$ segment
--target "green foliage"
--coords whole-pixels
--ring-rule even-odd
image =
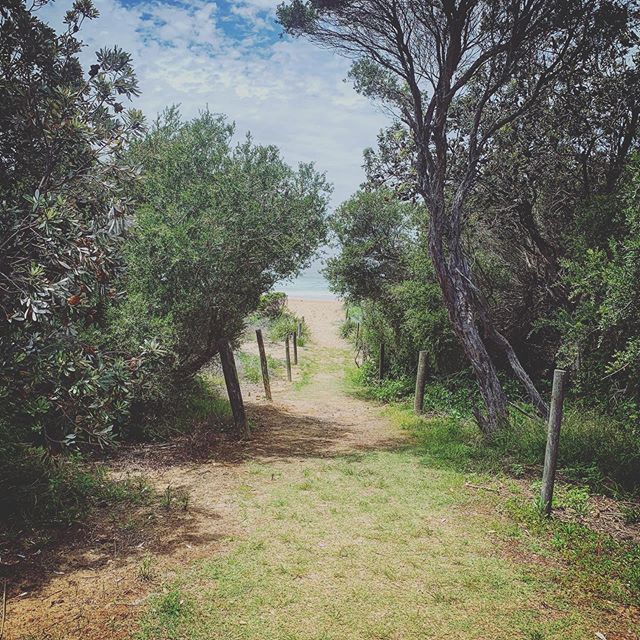
[[[573,369],[575,382],[581,394],[598,394],[598,402],[630,421],[630,428],[640,440],[640,314],[640,158],[636,157],[627,172],[626,182],[621,194],[595,199],[584,208],[574,240],[571,257],[567,260],[565,281],[571,291],[572,309],[561,313],[557,324],[564,334],[561,353],[564,363]]]
[[[128,351],[104,343],[105,313],[121,297],[116,282],[122,269],[121,238],[132,204],[131,189],[134,173],[123,157],[123,148],[142,131],[142,114],[125,110],[120,101],[138,94],[130,56],[117,48],[100,50],[87,75],[76,57],[82,45],[76,35],[83,21],[98,14],[91,2],[76,2],[66,16],[66,30],[58,35],[36,17],[34,5],[29,10],[20,0],[12,0],[3,6],[0,24],[0,130],[0,354],[0,419],[12,424],[10,438],[56,448],[79,442],[107,444],[128,418],[131,400],[160,352],[154,342],[137,343]]]
[[[180,397],[176,398],[172,404],[162,404],[162,413],[158,412],[151,420],[147,414],[147,419],[128,426],[127,434],[129,438],[149,441],[166,440],[171,437],[192,431],[196,424],[205,422],[214,428],[229,421],[231,417],[231,411],[227,398],[220,393],[220,380],[207,371],[202,371],[180,389]]]
[[[271,341],[284,341],[288,335],[297,332],[298,324],[302,321],[302,335],[297,337],[297,345],[304,346],[309,339],[310,334],[308,325],[300,318],[286,308],[279,316],[270,322],[269,327],[269,333]]]
[[[257,314],[268,319],[276,319],[284,312],[287,301],[287,295],[283,292],[272,291],[262,295],[257,310]]]
[[[410,379],[405,376],[397,378],[386,378],[379,381],[377,368],[372,362],[365,362],[359,369],[351,371],[349,375],[349,382],[356,394],[361,397],[382,402],[390,402],[407,398],[412,392],[412,383]]]
[[[297,344],[302,347],[307,343],[310,337],[309,328],[307,324],[302,318],[295,315],[287,306],[287,297],[285,293],[279,292],[271,292],[262,296],[259,307],[254,315],[253,319],[254,323],[261,323],[266,324],[270,339],[275,342],[285,340],[287,336],[291,336],[294,332],[298,335],[298,325],[302,323],[302,332],[297,338]]]
[[[472,410],[478,401],[476,389],[471,390],[471,379],[465,374],[436,380],[428,383],[425,392],[424,410],[426,415],[440,416],[442,420],[425,421],[410,412],[415,382],[413,378],[394,378],[378,381],[376,368],[367,363],[362,368],[349,371],[348,381],[351,391],[361,397],[391,403],[401,418],[402,426],[416,434],[429,450],[431,456],[440,456],[448,465],[456,461],[465,469],[471,460],[482,470],[500,470],[511,474],[516,468],[539,467],[543,464],[546,444],[546,429],[542,420],[529,418],[515,408],[511,411],[509,425],[488,441],[479,436],[472,420]],[[625,421],[615,419],[578,401],[567,401],[564,413],[558,462],[560,471],[566,479],[614,494],[640,491],[640,442],[633,431]],[[531,407],[524,407],[527,413],[532,414]]]
[[[296,273],[310,258],[325,235],[324,215],[329,191],[325,179],[308,164],[293,170],[283,162],[276,147],[255,146],[250,139],[233,146],[234,127],[224,117],[205,112],[190,122],[183,122],[176,109],[170,109],[157,121],[146,138],[134,145],[131,157],[143,164],[144,176],[139,188],[142,204],[138,209],[130,236],[124,248],[129,268],[124,282],[129,296],[115,321],[115,332],[125,344],[155,336],[171,354],[167,375],[157,381],[156,398],[167,402],[174,394],[173,387],[190,378],[217,353],[218,339],[238,340],[244,328],[245,318],[260,306],[260,296],[279,280]]]
[[[4,533],[14,533],[24,527],[36,528],[72,524],[99,504],[129,501],[135,503],[145,503],[151,496],[149,488],[144,484],[132,479],[119,482],[109,479],[101,467],[85,463],[79,454],[67,456],[52,456],[42,447],[6,446],[11,434],[5,429],[0,429],[0,435],[4,443],[0,449],[0,479],[3,489],[0,499],[0,523],[3,523]]]
[[[370,357],[375,357],[384,341],[391,376],[414,375],[419,350],[428,349],[432,373],[448,373],[458,370],[462,365],[460,350],[454,337],[430,261],[426,255],[424,237],[418,221],[423,212],[419,206],[401,202],[390,190],[360,191],[337,210],[330,220],[331,228],[338,240],[340,253],[329,260],[325,274],[333,290],[359,306],[357,314],[343,330],[354,338],[354,322],[360,321],[359,345]]]

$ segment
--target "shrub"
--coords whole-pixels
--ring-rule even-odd
[[[270,319],[276,319],[284,312],[287,302],[287,295],[283,292],[269,292],[262,295],[257,310],[257,315]]]
[[[149,403],[169,404],[183,384],[194,376],[217,353],[219,339],[236,341],[243,332],[246,317],[260,306],[260,296],[280,279],[292,275],[304,266],[325,236],[325,212],[328,194],[326,180],[309,165],[300,165],[296,171],[284,163],[275,147],[254,146],[250,138],[233,146],[234,127],[222,116],[206,112],[189,122],[183,122],[177,109],[169,109],[155,124],[150,133],[133,147],[131,157],[143,164],[144,176],[139,185],[139,206],[125,247],[128,269],[123,284],[129,294],[113,323],[121,344],[134,344],[155,336],[170,354],[165,372],[156,379],[155,395],[148,398]],[[280,296],[269,297],[271,307],[280,306]]]
[[[9,438],[58,449],[80,441],[101,445],[111,440],[128,418],[131,401],[156,353],[151,341],[143,348],[139,342],[128,351],[105,343],[104,333],[107,311],[121,297],[116,282],[123,266],[120,249],[125,222],[133,203],[130,195],[134,172],[124,160],[122,149],[142,131],[142,115],[136,111],[126,111],[120,101],[138,94],[130,56],[117,48],[99,51],[87,77],[77,57],[82,45],[76,35],[83,21],[98,16],[90,1],[75,3],[65,18],[66,30],[58,35],[34,15],[40,2],[27,9],[23,2],[12,1],[3,7],[0,40],[0,70],[3,97],[0,103],[0,189],[0,309],[0,419],[11,425]]]

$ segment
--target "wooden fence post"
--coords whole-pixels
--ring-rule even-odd
[[[290,347],[290,337],[288,333],[285,340],[286,362],[287,378],[290,383],[292,380],[291,366]]]
[[[221,338],[218,342],[218,348],[226,386],[236,428],[241,435],[245,437],[249,437],[249,429],[247,420],[238,376],[232,348],[228,340]]]
[[[296,365],[298,364],[298,359],[297,338],[297,334],[295,331],[292,333],[293,351],[293,364]]]
[[[551,403],[549,416],[546,448],[541,493],[541,504],[543,512],[547,515],[551,514],[554,485],[557,464],[560,430],[562,419],[566,372],[557,368],[554,372]]]
[[[301,321],[298,322],[297,327],[297,334],[298,338],[301,338],[303,333],[303,330],[304,316]]]
[[[360,336],[360,324],[358,321],[356,328],[356,338],[355,340],[357,346]]]
[[[385,347],[384,342],[381,342],[379,352],[379,369],[378,373],[379,381],[383,379],[385,371]]]
[[[428,363],[428,352],[423,350],[419,352],[419,357],[416,381],[414,401],[414,413],[418,415],[422,414],[423,410],[424,396],[427,375]]]
[[[272,400],[267,360],[262,333],[261,329],[256,329],[256,335],[259,351],[262,375],[265,393],[265,397],[270,401]]]

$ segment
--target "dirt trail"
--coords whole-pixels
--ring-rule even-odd
[[[230,540],[246,532],[234,497],[247,478],[253,463],[270,463],[276,475],[289,465],[303,465],[306,458],[331,457],[351,452],[397,447],[403,436],[380,416],[375,407],[346,395],[342,388],[344,366],[350,356],[347,344],[337,334],[343,311],[341,302],[290,300],[289,305],[296,314],[304,316],[311,330],[312,344],[300,350],[300,359],[313,370],[312,380],[297,392],[287,381],[273,380],[273,403],[265,402],[260,385],[245,385],[244,391],[254,435],[247,443],[213,438],[201,430],[191,438],[173,444],[145,446],[109,468],[120,476],[145,475],[156,489],[165,492],[170,506],[179,503],[173,496],[189,494],[188,509],[132,508],[131,514],[101,514],[99,519],[69,533],[62,549],[36,544],[26,560],[31,568],[21,575],[19,565],[10,580],[4,636],[8,640],[129,638],[136,625],[147,595],[191,561],[224,551]],[[268,344],[266,350],[281,358],[282,345]],[[301,368],[294,368],[294,384],[301,374]],[[256,346],[247,344],[248,352]]]

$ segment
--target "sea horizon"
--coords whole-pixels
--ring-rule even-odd
[[[320,260],[311,265],[294,279],[289,281],[282,281],[278,283],[273,287],[273,291],[277,291],[284,292],[289,298],[300,298],[306,300],[340,300],[338,296],[330,290],[328,282],[321,271],[324,266]]]

